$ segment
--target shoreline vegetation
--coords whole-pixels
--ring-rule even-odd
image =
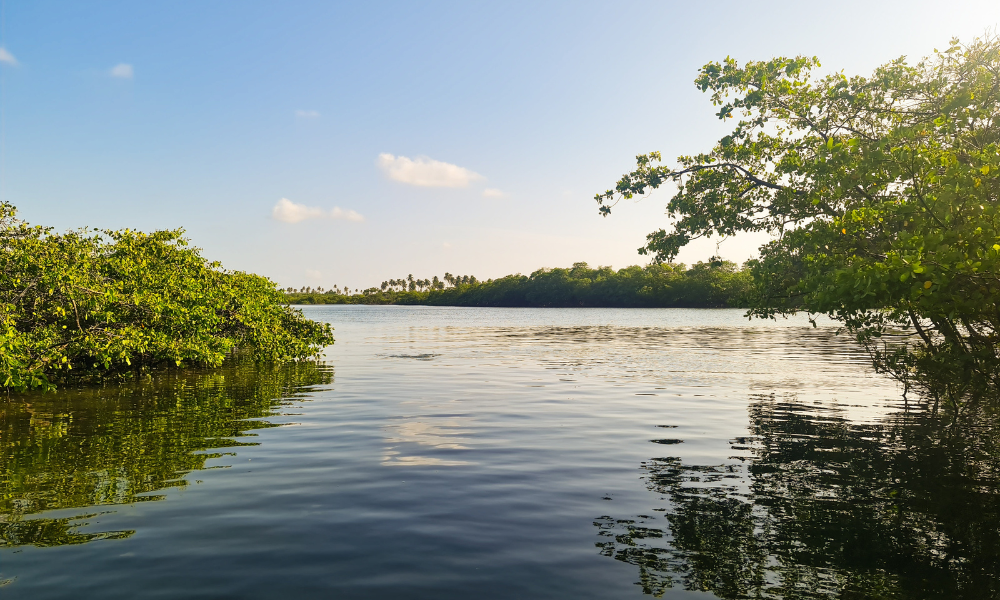
[[[157,231],[149,234],[127,229],[111,230],[80,229],[63,233],[17,220],[14,206],[4,203],[0,205],[0,386],[8,390],[55,389],[57,384],[72,384],[128,378],[166,367],[217,367],[234,358],[262,363],[313,358],[334,341],[330,325],[306,319],[301,312],[285,305],[283,294],[271,280],[249,273],[225,270],[219,263],[209,261],[183,237],[183,230]]]
[[[716,116],[734,127],[708,151],[665,160],[660,151],[637,155],[634,169],[622,175],[612,188],[595,195],[599,214],[608,216],[622,200],[637,198],[668,184],[674,189],[665,209],[672,224],[649,233],[640,254],[652,257],[654,263],[670,263],[691,240],[763,232],[773,236],[746,265],[755,283],[748,314],[764,317],[801,312],[824,314],[840,322],[869,353],[877,370],[891,374],[908,389],[920,388],[958,408],[959,401],[1000,392],[1000,168],[1000,34],[989,32],[965,46],[954,38],[947,47],[911,65],[902,57],[879,67],[869,76],[846,76],[843,72],[815,73],[822,66],[816,57],[780,57],[741,64],[731,57],[704,65],[694,83],[718,109]]]
[[[743,308],[748,306],[753,283],[750,273],[731,262],[714,259],[688,267],[681,263],[626,267],[617,271],[609,267],[592,267],[581,261],[568,268],[539,269],[527,276],[519,274],[481,281],[471,276],[454,276],[447,272],[443,278],[415,279],[411,275],[406,278],[384,281],[381,286],[362,290],[310,288],[285,288],[285,302],[294,305],[338,304],[459,306],[480,307],[628,307]]]

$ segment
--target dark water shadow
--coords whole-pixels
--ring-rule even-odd
[[[721,465],[687,464],[677,457],[654,457],[641,466],[648,489],[660,498],[647,515],[605,515],[595,520],[601,554],[637,566],[643,591],[658,597],[673,587],[710,592],[721,598],[902,598],[1000,598],[1000,431],[997,404],[982,402],[966,408],[960,415],[936,413],[923,406],[900,411],[875,424],[854,424],[838,411],[765,396],[753,396],[749,407],[750,435],[730,441],[736,456]]]
[[[57,546],[128,537],[135,531],[78,532],[106,506],[159,500],[165,496],[154,492],[191,485],[185,475],[206,468],[206,461],[224,455],[217,450],[255,444],[247,439],[258,429],[280,426],[264,419],[276,415],[282,407],[314,386],[332,383],[333,367],[315,363],[303,362],[278,366],[235,364],[209,371],[176,371],[121,386],[92,387],[41,394],[19,395],[0,400],[0,448],[4,454],[0,471],[0,547],[35,546]],[[44,516],[58,510],[59,516]]]

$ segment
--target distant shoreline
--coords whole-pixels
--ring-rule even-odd
[[[345,294],[338,289],[327,291],[305,288],[297,292],[291,289],[284,290],[286,303],[297,305],[334,305],[338,304],[460,306],[479,307],[525,307],[664,308],[746,308],[753,284],[751,272],[727,261],[715,260],[711,262],[700,262],[691,267],[681,264],[660,264],[627,267],[616,271],[608,267],[591,268],[585,263],[576,263],[570,268],[540,269],[527,276],[518,274],[481,282],[471,277],[456,278],[447,273],[443,282],[434,276],[433,281],[408,278],[383,282],[381,287]]]

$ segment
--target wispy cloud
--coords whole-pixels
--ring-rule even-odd
[[[17,66],[18,62],[16,58],[4,47],[0,47],[0,63],[4,63],[13,66]]]
[[[353,210],[346,210],[336,207],[328,211],[318,207],[311,207],[293,202],[286,198],[281,198],[272,210],[272,219],[288,223],[297,223],[305,220],[326,218],[346,220],[356,222],[363,222],[365,217]]]
[[[343,210],[338,207],[334,207],[329,214],[330,217],[336,219],[341,219],[356,222],[363,222],[365,217],[353,210]]]
[[[286,198],[281,198],[272,210],[272,217],[273,219],[289,223],[294,223],[309,219],[325,217],[325,211],[317,207],[310,207],[292,202]]]
[[[466,187],[470,182],[484,178],[479,174],[456,165],[435,160],[425,157],[418,157],[414,160],[404,156],[396,156],[386,153],[381,153],[378,158],[377,163],[390,179],[411,185],[425,187]]]
[[[111,68],[109,72],[110,76],[118,78],[128,79],[132,79],[134,74],[133,66],[131,64],[121,63]]]
[[[482,192],[482,196],[486,198],[502,198],[506,196],[501,190],[493,188],[487,188]]]
[[[305,118],[309,119],[316,118],[320,117],[320,113],[315,110],[300,110],[295,110],[295,115],[300,118]]]

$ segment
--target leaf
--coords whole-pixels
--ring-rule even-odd
[[[994,190],[1000,130],[994,90],[1000,68],[1000,37],[990,34],[973,43],[910,66],[894,60],[867,76],[846,77],[841,73],[805,79],[807,69],[795,70],[796,86],[784,73],[791,60],[719,64],[716,72],[706,65],[697,81],[727,110],[749,108],[754,116],[734,127],[710,152],[679,157],[676,167],[658,166],[655,173],[642,164],[620,179],[616,200],[626,191],[638,197],[667,182],[681,182],[666,207],[672,226],[650,234],[641,252],[660,262],[671,262],[690,241],[722,233],[763,232],[774,234],[748,265],[755,281],[750,315],[766,316],[803,310],[826,314],[844,323],[861,341],[875,339],[885,328],[908,325],[911,318],[962,322],[948,348],[961,348],[967,331],[996,331],[1000,326],[1000,207]],[[968,345],[996,367],[1000,338]],[[922,351],[935,350],[938,341],[926,341]],[[948,292],[931,294],[935,284]],[[899,285],[913,276],[915,285]]]

